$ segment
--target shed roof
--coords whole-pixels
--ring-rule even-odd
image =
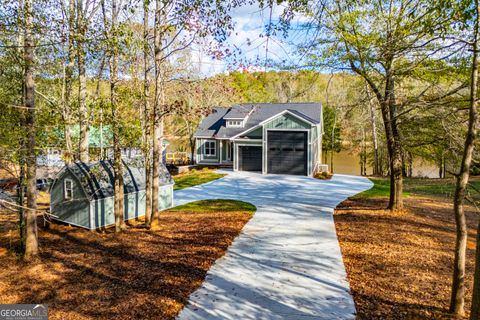
[[[255,103],[253,104],[245,104],[235,105],[230,108],[214,108],[211,114],[204,119],[199,126],[195,134],[196,137],[217,138],[231,138],[258,125],[263,121],[273,117],[278,114],[284,111],[288,111],[314,124],[320,124],[322,120],[322,105],[319,103]],[[242,114],[244,118],[248,115],[244,127],[226,127],[225,123],[225,119],[239,118]]]
[[[95,200],[114,196],[114,169],[112,160],[102,160],[88,164],[78,161],[66,167],[60,172],[55,181],[54,184],[63,177],[64,171],[69,171],[77,177],[87,196],[91,200]],[[126,194],[145,190],[145,171],[143,157],[139,157],[132,159],[122,159],[123,167],[124,193]],[[160,185],[166,185],[173,184],[173,180],[166,167],[161,163],[160,170]]]

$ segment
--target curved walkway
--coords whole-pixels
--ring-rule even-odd
[[[210,269],[202,286],[191,295],[189,303],[179,315],[178,320],[215,319],[354,319],[355,308],[349,289],[332,215],[336,205],[348,197],[371,187],[371,182],[363,177],[336,175],[330,180],[324,181],[300,176],[266,175],[243,172],[229,172],[228,176],[210,183],[175,192],[175,205],[203,199],[235,199],[253,203],[258,210],[226,252]]]

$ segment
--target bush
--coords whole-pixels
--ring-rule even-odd
[[[208,171],[211,170],[207,167],[205,167],[201,170],[204,171]]]
[[[323,180],[327,179],[331,179],[331,178],[333,175],[328,172],[318,172],[314,174],[314,178]]]
[[[198,170],[194,169],[193,169],[189,172],[194,173]]]
[[[471,170],[471,174],[475,176],[476,176],[480,175],[480,167],[476,165],[472,167]]]

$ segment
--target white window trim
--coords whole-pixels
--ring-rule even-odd
[[[204,156],[216,156],[216,140],[208,140],[204,142],[203,147],[203,152]],[[206,153],[207,147],[207,143],[213,143],[213,153],[208,154]],[[212,148],[210,145],[209,149],[212,150]]]
[[[73,197],[73,180],[71,179],[65,179],[64,182],[64,199],[67,200],[71,200]],[[67,183],[70,183],[70,189],[71,195],[69,196],[68,197],[67,188]]]
[[[244,121],[242,120],[227,120],[226,122],[226,126],[229,127],[243,127],[244,125]]]

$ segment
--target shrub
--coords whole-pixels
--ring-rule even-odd
[[[205,167],[201,170],[204,171],[208,171],[211,170],[207,167]]]
[[[328,172],[318,172],[314,174],[314,178],[323,180],[327,179],[331,179],[331,178],[333,175]]]

